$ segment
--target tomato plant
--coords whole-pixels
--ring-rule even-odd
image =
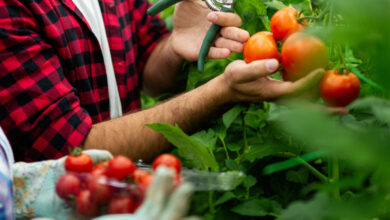
[[[270,23],[270,27],[274,36],[275,40],[281,41],[285,40],[287,37],[293,33],[303,29],[305,27],[297,20],[298,13],[296,9],[292,7],[287,7],[277,11],[272,17]]]
[[[75,197],[81,190],[81,182],[79,179],[79,178],[72,174],[64,174],[64,175],[60,177],[56,185],[56,192],[59,197],[65,200],[70,200],[70,199]]]
[[[137,205],[130,196],[124,195],[120,195],[115,197],[109,202],[108,211],[108,213],[112,214],[116,214],[133,213],[137,207]]]
[[[320,84],[320,94],[325,103],[331,106],[342,107],[347,106],[359,97],[360,89],[360,80],[355,74],[351,73],[345,74],[341,74],[336,70],[328,70],[324,76]]]
[[[179,174],[181,170],[181,164],[179,159],[175,156],[171,154],[163,154],[159,156],[153,161],[153,170],[156,171],[159,166],[164,166],[170,168],[172,168]]]
[[[245,61],[248,63],[255,61],[255,60],[270,59],[274,58],[275,59],[279,59],[279,54],[277,46],[274,38],[272,32],[263,31],[255,34],[250,37],[246,43],[244,47],[244,51],[243,53]]]
[[[109,161],[106,171],[107,176],[113,178],[114,178],[120,181],[124,180],[127,177],[131,177],[136,169],[136,168],[132,161],[128,158],[124,156],[115,156],[114,158]]]
[[[77,195],[76,200],[76,208],[79,214],[86,216],[92,216],[96,215],[97,211],[98,211],[97,204],[93,202],[91,193],[89,190],[85,189],[86,190],[83,190]]]
[[[93,161],[91,157],[87,154],[86,153],[82,153],[82,149],[80,148],[75,148],[72,153],[73,154],[68,155],[66,159],[65,160],[65,169],[66,171],[79,172],[77,173],[84,172],[89,172],[92,170],[93,166]]]

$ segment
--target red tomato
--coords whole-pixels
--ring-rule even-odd
[[[68,200],[77,195],[81,190],[81,182],[79,179],[79,178],[72,174],[66,174],[62,176],[61,176],[58,181],[56,185],[56,192],[59,197],[65,200]]]
[[[93,166],[93,161],[91,157],[87,154],[81,152],[83,151],[79,148],[77,148],[73,150],[72,154],[68,155],[68,156],[65,161],[65,169],[66,171],[79,172],[77,173],[85,172],[89,172],[92,170]]]
[[[113,191],[110,185],[108,185],[108,177],[101,175],[92,175],[88,180],[88,188],[90,191],[92,195],[92,200],[98,204],[102,204],[106,202],[111,198],[112,192]]]
[[[320,84],[320,94],[325,103],[330,106],[339,107],[343,107],[348,105],[359,97],[360,89],[360,80],[355,74],[351,73],[345,74],[346,75],[339,74],[337,70],[328,70],[324,76]]]
[[[138,169],[134,172],[132,180],[133,179],[134,181],[139,182],[142,177],[148,175],[149,175],[149,173],[143,170]]]
[[[115,197],[110,201],[108,208],[108,212],[111,214],[117,214],[130,213],[134,213],[135,209],[137,208],[137,204],[135,203],[131,197],[124,195],[120,195]]]
[[[148,174],[143,176],[139,179],[139,184],[145,191],[148,188],[153,181],[154,180],[154,176],[152,174]]]
[[[90,174],[95,175],[106,175],[106,170],[108,165],[108,161],[104,161],[99,163],[95,166],[94,166],[90,173]]]
[[[284,71],[282,72],[282,76],[285,81],[295,81],[303,77],[312,71],[319,68],[325,68],[328,63],[328,53],[327,48],[323,42],[315,36],[304,34],[300,32],[297,32],[288,37],[284,44],[282,48],[281,57],[282,63],[284,67]]]
[[[285,40],[288,36],[295,32],[303,29],[304,27],[297,19],[297,13],[298,13],[296,9],[292,7],[288,7],[281,9],[276,12],[271,19],[270,24],[270,26],[276,40],[281,41]]]
[[[162,165],[166,167],[175,169],[178,174],[180,173],[181,169],[181,164],[179,159],[175,156],[171,154],[163,154],[159,156],[153,161],[152,167],[153,165],[153,170],[156,171],[158,167]]]
[[[107,167],[106,173],[108,177],[114,178],[120,181],[124,180],[125,178],[130,176],[131,177],[136,169],[136,168],[132,161],[128,158],[124,156],[117,156],[110,160]]]
[[[83,190],[77,195],[76,202],[76,208],[79,214],[86,216],[92,216],[96,215],[98,208],[97,204],[93,202],[91,197],[91,193],[90,191],[86,189],[87,190]]]
[[[279,55],[277,46],[274,38],[272,32],[262,31],[252,35],[246,43],[244,47],[244,51],[243,53],[246,63],[249,63],[256,60],[269,59],[276,58],[274,59],[279,59]]]

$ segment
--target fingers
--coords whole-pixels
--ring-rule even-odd
[[[270,60],[265,60],[255,61],[248,64],[241,60],[234,62],[230,65],[227,68],[228,73],[234,82],[235,83],[244,83],[254,81],[262,77],[267,76],[273,73],[277,70],[279,66],[279,62],[275,59],[268,59]]]
[[[225,26],[229,26],[240,27],[242,24],[241,18],[236,14],[234,13],[216,12],[212,12],[207,15],[207,19],[211,22],[224,27]]]
[[[225,48],[223,48],[211,47],[210,49],[207,57],[211,59],[224,59],[228,58],[231,54],[231,51],[229,49]]]
[[[215,42],[215,46],[218,48],[226,48],[228,49],[232,52],[234,52],[238,53],[242,52],[244,48],[244,44],[240,43],[236,41],[231,40],[224,38],[218,38]]]
[[[318,85],[320,81],[325,73],[324,69],[318,69],[313,71],[306,76],[300,79],[292,84],[292,95],[298,95],[302,93],[304,91],[306,91]]]
[[[194,191],[194,189],[192,185],[188,183],[183,183],[174,191],[168,203],[164,212],[161,217],[162,220],[181,219],[187,214],[191,197]]]
[[[236,41],[243,43],[247,41],[250,37],[250,33],[245,30],[241,29],[237,27],[223,27],[220,32],[222,37],[224,37],[224,38]]]

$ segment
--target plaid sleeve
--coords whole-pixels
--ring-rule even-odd
[[[159,41],[166,37],[169,33],[169,31],[166,27],[164,22],[160,19],[159,15],[152,17],[147,15],[146,10],[152,5],[145,0],[134,0],[134,7],[133,14],[136,25],[137,45],[138,48],[137,61],[136,65],[139,72],[143,72],[144,67],[148,58],[155,47]]]
[[[1,2],[0,7],[0,123],[8,137],[13,148],[16,161],[35,161],[60,157],[67,154],[70,148],[81,144],[90,130],[92,125],[91,118],[81,106],[75,90],[65,78],[59,59],[55,52],[59,48],[53,48],[39,33],[39,27],[27,8],[19,0],[8,3]]]

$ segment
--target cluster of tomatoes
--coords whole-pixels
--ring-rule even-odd
[[[142,203],[146,191],[148,187],[152,182],[154,178],[153,174],[137,168],[129,158],[124,156],[116,156],[110,160],[98,163],[94,166],[92,158],[87,153],[82,153],[81,149],[77,148],[65,159],[65,170],[68,172],[60,177],[56,185],[56,192],[59,197],[71,204],[75,204],[76,209],[79,214],[89,217],[107,213],[112,214],[134,213]],[[161,165],[174,169],[176,172],[176,183],[180,183],[180,178],[181,164],[178,158],[170,154],[163,154],[156,158],[153,163],[153,172]]]
[[[299,16],[297,10],[292,7],[287,7],[277,11],[271,19],[270,25],[272,32],[263,31],[255,34],[248,40],[244,48],[244,57],[246,62],[249,63],[255,60],[270,59],[278,59],[284,65],[281,74],[284,81],[295,81],[305,76],[314,70],[320,68],[326,68],[328,64],[328,50],[325,44],[319,38],[301,31],[305,29],[305,24],[300,22],[305,17]],[[341,74],[336,70],[328,70],[324,76],[320,84],[319,92],[325,103],[331,106],[346,106],[358,98],[360,91],[360,82],[357,76],[352,73],[345,73]],[[284,42],[282,46],[280,55],[276,41]]]

